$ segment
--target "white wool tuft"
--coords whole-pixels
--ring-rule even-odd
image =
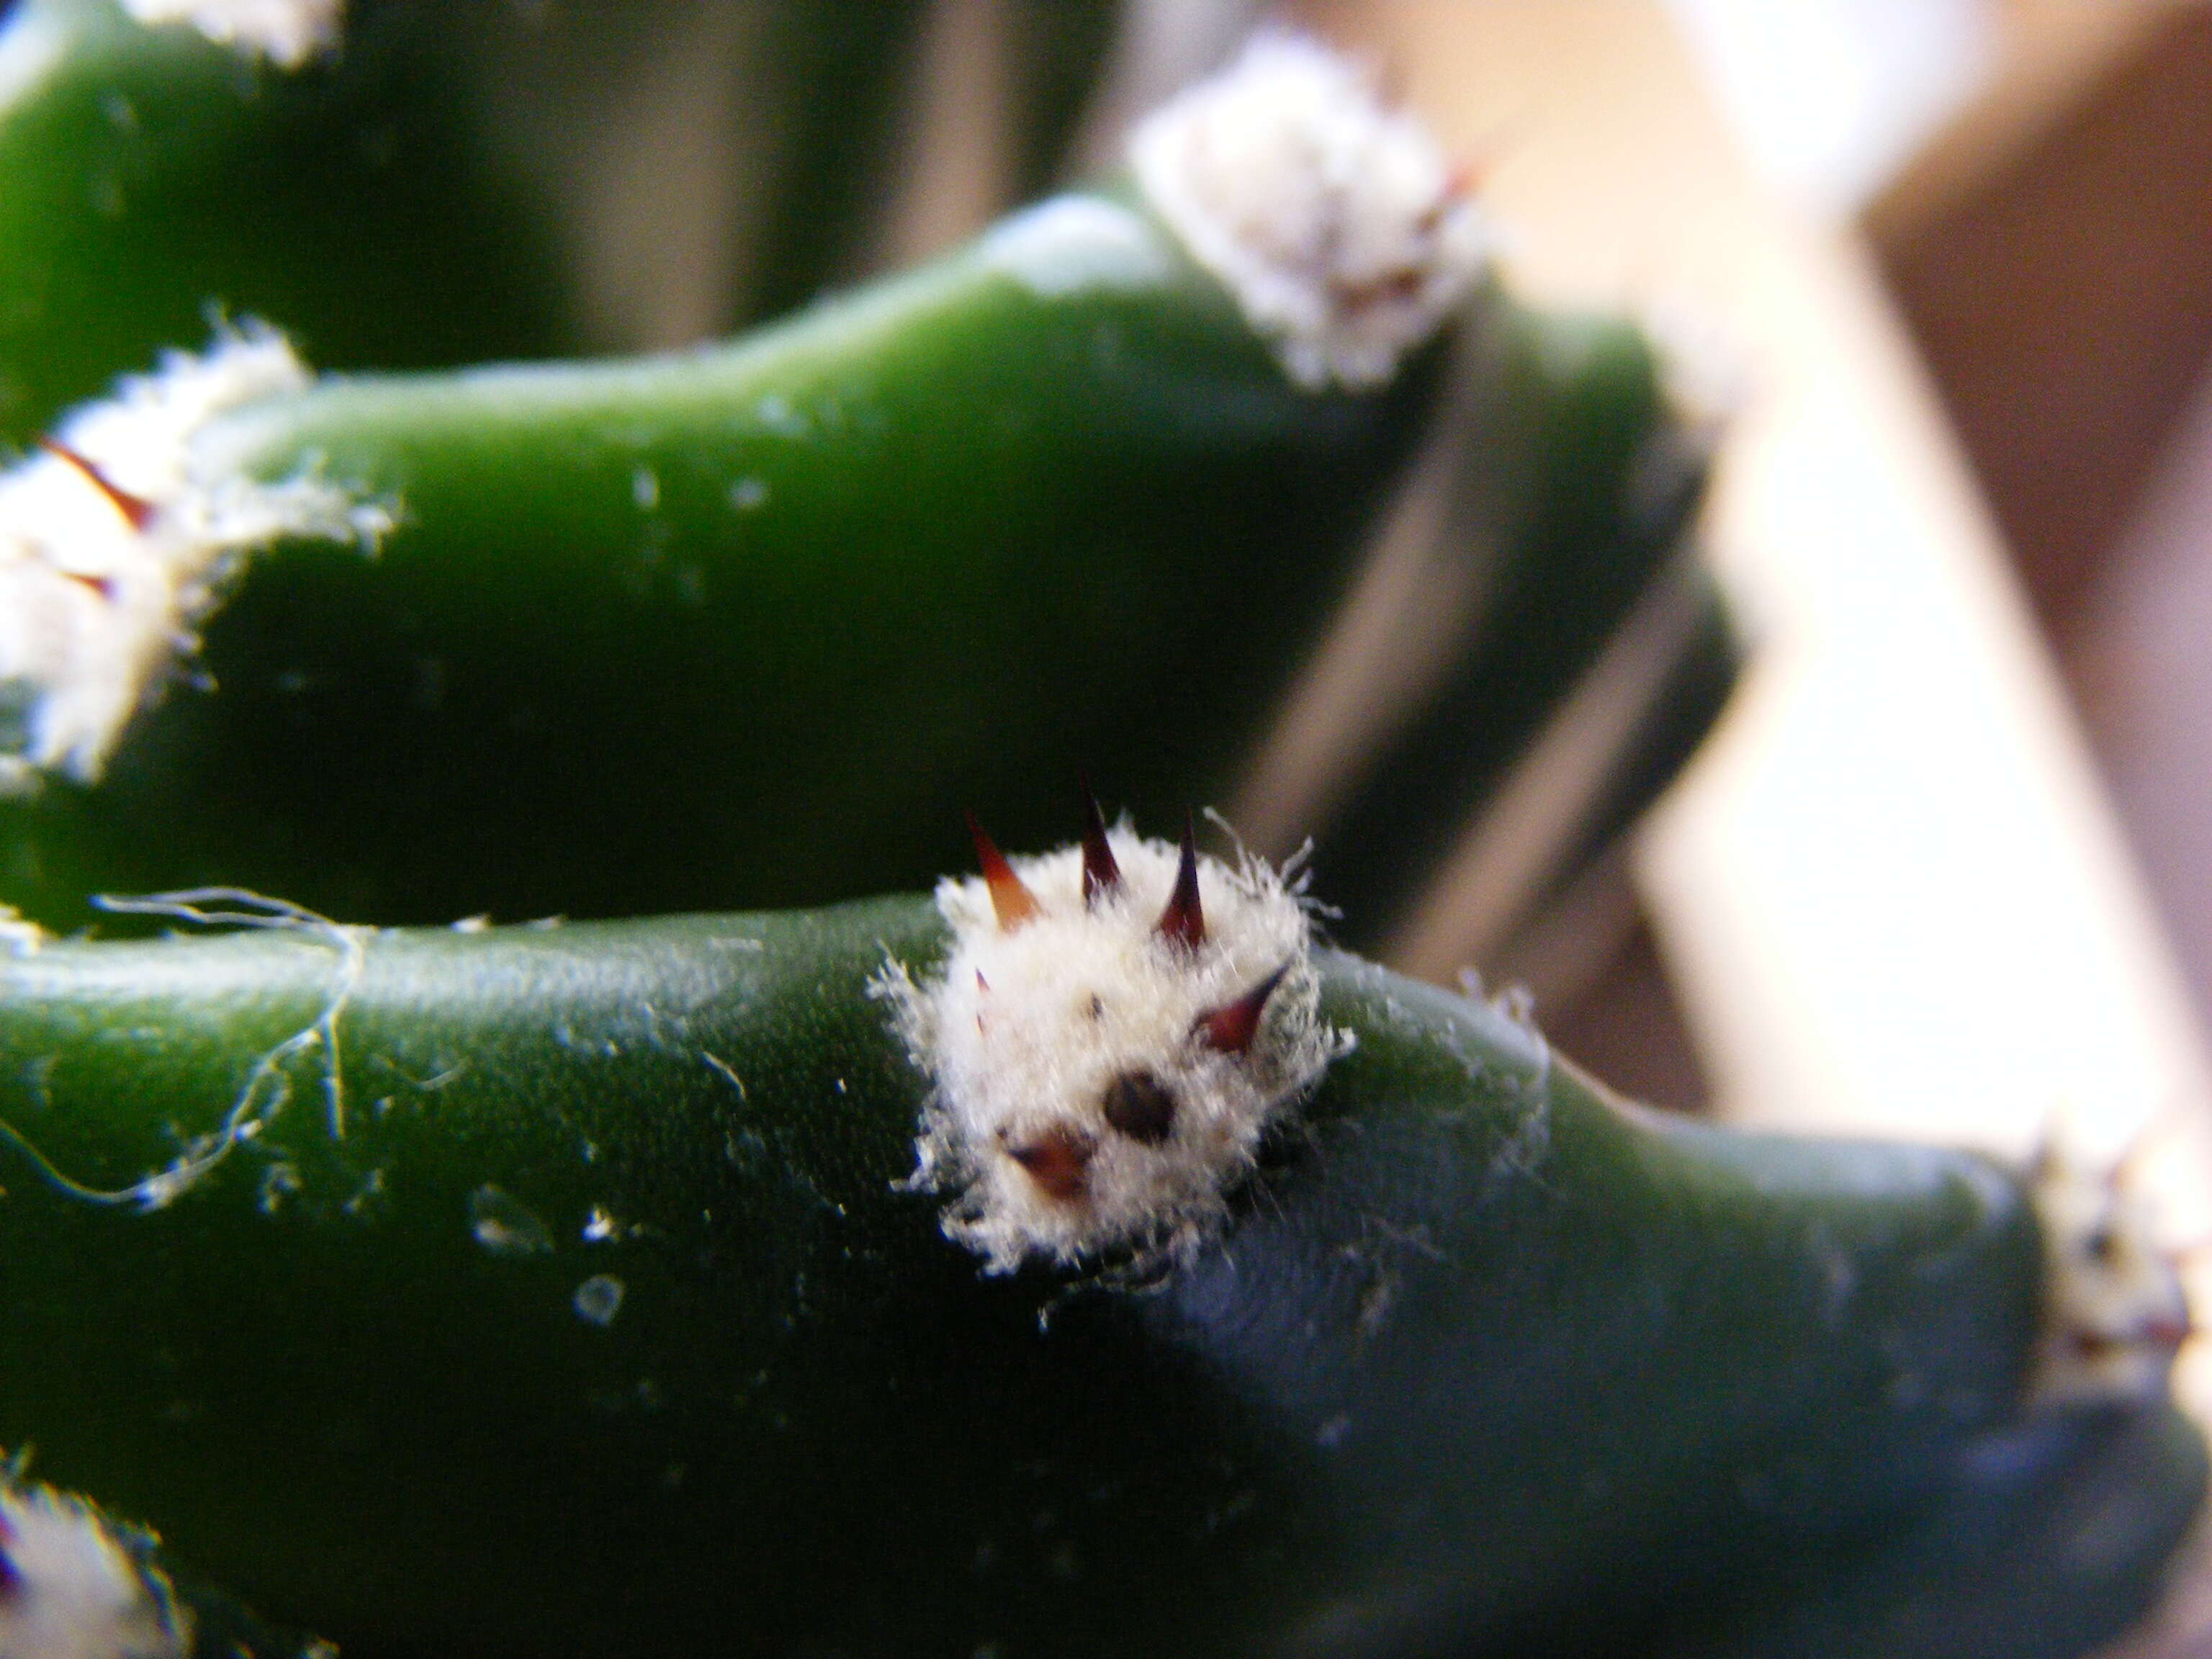
[[[1225,1215],[1225,1194],[1252,1169],[1261,1135],[1344,1045],[1320,1020],[1308,916],[1297,898],[1267,866],[1248,857],[1238,869],[1202,858],[1198,879],[1206,938],[1195,951],[1155,931],[1177,875],[1178,849],[1117,828],[1109,837],[1123,879],[1119,892],[1085,907],[1079,847],[1012,862],[1041,909],[1034,919],[1002,930],[981,878],[942,881],[936,899],[955,934],[943,971],[918,987],[894,963],[878,981],[915,1061],[934,1085],[917,1144],[916,1186],[951,1193],[944,1229],[1003,1273],[1035,1257],[1065,1264],[1123,1249],[1150,1257],[1187,1253]],[[1167,1132],[1155,1141],[1133,1137],[1109,1122],[1105,1103],[1116,1079],[1142,1076],[1173,1104]],[[1283,969],[1249,1050],[1222,1053],[1195,1035],[1200,1017],[1241,999]],[[1012,1154],[1053,1140],[1080,1150],[1079,1190],[1055,1194]]]
[[[280,333],[249,322],[222,331],[207,354],[167,353],[157,374],[123,380],[112,398],[78,409],[64,422],[58,441],[149,511],[140,526],[70,460],[41,451],[0,476],[0,793],[31,790],[44,769],[94,781],[127,724],[174,659],[192,647],[191,625],[215,604],[221,584],[240,555],[289,535],[374,543],[395,521],[387,507],[357,502],[349,492],[308,477],[267,485],[207,462],[195,452],[195,438],[218,415],[263,398],[304,389],[311,377]]]
[[[2045,1146],[2033,1171],[2031,1189],[2046,1262],[2043,1337],[2032,1393],[2039,1402],[2137,1401],[2162,1395],[2179,1345],[2191,1330],[2190,1310],[2173,1260],[2157,1241],[2154,1221],[2145,1201],[2126,1188],[2124,1171],[2094,1167],[2073,1147],[2057,1142]]]
[[[1302,386],[1369,388],[1389,381],[1402,354],[1427,338],[1483,269],[1492,238],[1436,144],[1413,117],[1383,106],[1363,68],[1304,36],[1268,31],[1255,37],[1228,70],[1176,97],[1137,126],[1129,155],[1144,192],[1200,263],[1227,285],[1254,328],[1275,340],[1287,371]]]
[[[175,22],[188,23],[213,42],[231,46],[250,56],[265,58],[285,70],[295,70],[338,44],[345,0],[125,0],[125,8],[136,20],[150,27]]]
[[[94,1508],[43,1486],[0,1484],[0,1557],[6,1564],[5,1583],[0,1583],[0,1654],[13,1659],[179,1659],[190,1648],[191,1619],[174,1605],[167,1583]]]
[[[39,924],[26,918],[13,906],[0,903],[0,953],[19,957],[34,954],[44,947],[49,936]]]

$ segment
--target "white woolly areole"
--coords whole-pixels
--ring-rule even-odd
[[[7,1565],[0,1582],[0,1654],[9,1659],[179,1659],[189,1649],[190,1620],[173,1602],[167,1583],[89,1504],[44,1486],[10,1483],[0,1486],[0,1557]]]
[[[2043,1236],[2045,1275],[2043,1337],[2030,1392],[2037,1401],[2048,1402],[2138,1401],[2163,1395],[2179,1346],[2191,1328],[2187,1301],[2174,1261],[2159,1243],[2150,1206],[2124,1186],[2124,1172],[2099,1168],[2063,1144],[2052,1144],[2041,1153],[2032,1173],[2031,1195]]]
[[[1319,1021],[1309,919],[1298,899],[1266,865],[1249,858],[1237,869],[1202,858],[1198,879],[1206,937],[1195,951],[1155,931],[1176,879],[1177,849],[1118,828],[1109,837],[1123,879],[1118,891],[1085,907],[1079,847],[1012,862],[1041,913],[1009,930],[1000,928],[981,878],[942,881],[935,896],[955,935],[941,973],[918,987],[894,963],[878,981],[915,1061],[934,1085],[917,1143],[916,1186],[952,1193],[944,1230],[984,1257],[990,1272],[1010,1272],[1031,1257],[1066,1263],[1124,1249],[1151,1257],[1187,1253],[1224,1216],[1226,1193],[1252,1168],[1261,1134],[1346,1043]],[[1211,1047],[1194,1030],[1201,1017],[1244,997],[1281,969],[1249,1048],[1238,1054]],[[1106,1102],[1118,1079],[1144,1078],[1173,1108],[1163,1138],[1137,1139],[1109,1122]],[[1054,1143],[1078,1150],[1079,1190],[1055,1192],[1014,1154]]]
[[[341,32],[344,0],[123,0],[126,9],[137,21],[150,26],[177,22],[187,23],[211,40],[269,60],[286,70],[294,70],[337,45]]]
[[[1144,193],[1200,264],[1225,283],[1255,329],[1274,340],[1287,372],[1303,386],[1368,388],[1388,381],[1403,353],[1427,338],[1483,268],[1492,239],[1428,132],[1411,115],[1383,106],[1365,70],[1307,37],[1269,31],[1255,37],[1228,70],[1172,100],[1136,127],[1129,155]]]
[[[57,441],[144,509],[139,524],[73,461],[40,451],[0,476],[0,793],[28,791],[43,769],[94,781],[130,720],[174,659],[192,648],[191,625],[215,604],[222,580],[242,554],[289,535],[374,543],[395,521],[387,506],[358,503],[349,492],[309,477],[264,484],[197,454],[194,439],[218,415],[263,398],[304,389],[311,377],[282,335],[250,322],[222,331],[205,355],[169,352],[155,374],[125,379],[112,398],[78,409],[63,424]]]

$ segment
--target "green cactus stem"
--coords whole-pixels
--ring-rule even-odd
[[[70,405],[103,392],[118,374],[148,368],[161,349],[204,338],[210,308],[284,318],[304,349],[331,367],[415,367],[573,349],[553,232],[513,180],[498,176],[463,118],[453,56],[437,50],[447,23],[440,8],[367,5],[340,52],[288,67],[207,39],[185,22],[145,26],[110,0],[17,0],[0,26],[0,444],[26,445]]]
[[[1968,1585],[2037,1571],[2081,1506],[2069,1459],[2132,1494],[2122,1559],[2064,1605],[2071,1653],[2138,1612],[2203,1486],[2197,1436],[2158,1412],[2163,1377],[2045,1433],[2036,1398],[2054,1261],[2022,1177],[1964,1153],[1738,1135],[1619,1104],[1508,1014],[1305,944],[1296,898],[1258,867],[1184,859],[1124,831],[939,892],[812,912],[489,929],[368,931],[233,894],[178,897],[162,913],[257,922],[218,937],[98,943],[32,940],[0,966],[0,1097],[14,1150],[0,1213],[0,1437],[37,1442],[43,1473],[158,1527],[178,1556],[269,1616],[337,1639],[346,1653],[1018,1652],[1464,1653],[1758,1651],[1899,1599],[1955,1629]],[[1948,1578],[1906,1571],[1960,1537],[1988,1536]],[[1258,988],[1244,1016],[1211,1002],[1213,985]],[[1058,1082],[1000,1090],[1058,1055]]]
[[[1143,800],[1185,799],[1226,776],[1345,585],[1365,526],[1432,404],[1447,315],[1482,301],[1480,230],[1443,163],[1399,117],[1372,111],[1376,144],[1412,147],[1393,194],[1347,209],[1302,140],[1361,87],[1316,48],[1279,42],[1253,75],[1158,113],[1139,135],[1137,197],[1070,193],[1001,223],[963,252],[719,349],[647,360],[314,381],[254,331],[77,417],[0,489],[0,577],[34,586],[0,653],[17,731],[0,824],[0,894],[56,926],[78,925],[88,892],[241,882],[338,913],[424,922],[466,913],[609,915],[850,896],[886,881],[921,882],[960,851],[921,832],[970,805],[1031,836],[1033,780],[1097,764]],[[1224,114],[1275,131],[1289,160],[1258,179],[1273,218],[1218,222],[1253,185],[1206,144],[1168,141]],[[1304,216],[1345,219],[1317,264]]]

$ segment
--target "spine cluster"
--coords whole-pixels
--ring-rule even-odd
[[[1254,330],[1273,341],[1290,376],[1308,389],[1369,389],[1388,382],[1403,355],[1428,338],[1484,269],[1492,237],[1468,198],[1468,179],[1450,165],[1418,120],[1382,103],[1360,66],[1304,36],[1263,32],[1229,70],[1164,106],[1134,131],[1129,156],[1146,196],[1197,259],[1231,290]]]
[[[1200,855],[1188,830],[1180,848],[1103,824],[1094,803],[1085,842],[1036,858],[1007,860],[978,832],[983,875],[941,883],[936,899],[954,934],[943,969],[919,986],[895,965],[879,980],[912,1056],[933,1085],[917,1145],[916,1185],[951,1194],[945,1230],[1003,1273],[1033,1259],[1069,1265],[1109,1253],[1182,1254],[1195,1245],[1225,1212],[1227,1194],[1251,1170],[1262,1135],[1323,1069],[1340,1040],[1319,1021],[1309,919],[1297,896],[1265,865],[1246,857],[1236,868]]]
[[[113,398],[78,409],[40,452],[0,476],[0,708],[14,717],[0,724],[0,793],[25,793],[45,770],[96,781],[130,719],[162,685],[167,669],[193,647],[192,627],[212,606],[236,559],[289,535],[373,543],[392,526],[392,513],[314,477],[262,484],[203,452],[198,440],[216,418],[250,402],[305,388],[310,375],[280,333],[252,324],[223,332],[206,354],[168,353],[157,374],[124,380]]]

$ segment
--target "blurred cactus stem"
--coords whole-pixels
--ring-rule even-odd
[[[0,807],[0,895],[57,926],[82,920],[87,893],[216,881],[257,885],[343,913],[422,921],[467,912],[606,914],[847,896],[950,862],[963,805],[1033,836],[1039,782],[1092,764],[1146,801],[1216,793],[1347,584],[1372,515],[1433,411],[1452,319],[1502,304],[1485,281],[1483,228],[1444,160],[1350,67],[1302,40],[1271,37],[1139,129],[1135,183],[1051,198],[928,267],[857,291],[721,348],[637,361],[309,380],[274,333],[250,325],[64,422],[46,451],[0,480],[0,576],[19,596],[0,658],[13,708],[13,793]],[[1340,180],[1373,173],[1389,188],[1346,198]]]

